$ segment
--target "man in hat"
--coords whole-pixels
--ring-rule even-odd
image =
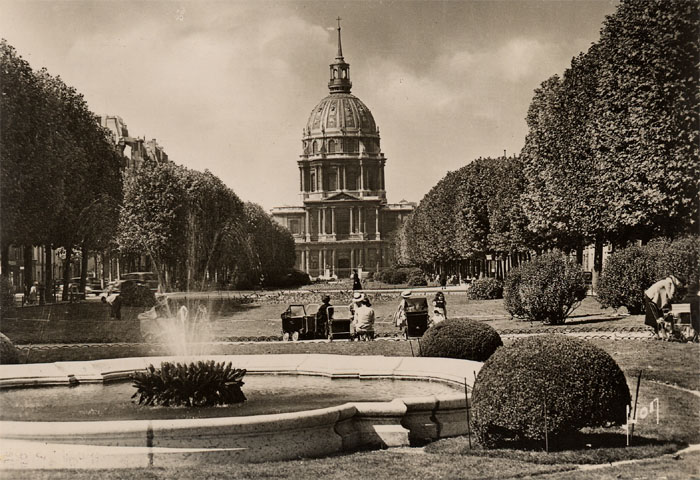
[[[358,340],[374,340],[374,333],[375,313],[371,306],[370,300],[366,297],[357,305],[354,315],[355,332]]]

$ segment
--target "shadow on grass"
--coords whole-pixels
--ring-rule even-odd
[[[601,432],[592,432],[568,436],[565,438],[549,439],[550,451],[545,453],[544,440],[538,444],[518,445],[514,443],[505,448],[485,449],[472,439],[473,448],[469,448],[468,440],[465,436],[441,440],[428,445],[425,449],[427,453],[436,453],[450,455],[462,455],[495,458],[504,458],[538,464],[598,464],[626,460],[651,458],[674,452],[688,445],[682,442],[663,440],[654,438],[633,436],[630,447],[626,447],[626,437],[625,433]]]
[[[615,316],[613,317],[600,318],[577,320],[571,321],[567,320],[564,326],[583,325],[587,325],[591,324],[609,322],[619,320],[623,318],[622,316]],[[571,316],[568,318],[577,318],[594,316],[596,315],[583,315],[579,316]]]

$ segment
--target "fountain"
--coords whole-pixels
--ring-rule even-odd
[[[251,355],[193,355],[192,345],[201,351],[206,335],[206,311],[197,309],[192,321],[188,309],[180,307],[176,314],[161,323],[174,355],[163,357],[142,357],[73,362],[0,366],[0,406],[20,402],[19,417],[11,417],[10,409],[2,408],[3,418],[0,422],[1,468],[113,468],[184,465],[223,462],[255,462],[314,457],[361,449],[415,445],[446,437],[467,434],[465,383],[472,384],[482,363],[456,359],[312,354]],[[134,390],[126,383],[134,373],[164,362],[202,361],[226,362],[247,371],[244,391],[248,399],[244,407],[214,407],[193,415],[195,409],[125,406],[126,410],[139,409],[137,416],[119,410],[117,397],[130,396]],[[95,391],[102,392],[102,407],[75,406]],[[53,412],[48,410],[52,391],[58,397],[65,397],[64,405]],[[280,397],[284,408],[265,401]],[[366,386],[385,381],[372,392]],[[345,386],[354,381],[355,394]],[[33,409],[28,398],[37,403]],[[48,390],[29,387],[53,387]],[[255,387],[259,380],[265,386]]]

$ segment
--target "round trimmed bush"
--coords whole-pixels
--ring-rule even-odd
[[[524,338],[497,350],[484,365],[478,375],[472,394],[472,402],[474,431],[481,444],[487,447],[496,447],[515,443],[520,446],[532,446],[533,442],[542,442],[545,437],[545,409],[547,416],[547,432],[550,438],[574,433],[585,427],[595,427],[625,424],[626,407],[630,402],[630,393],[623,373],[612,357],[603,350],[585,341],[561,335],[541,335]]]
[[[425,333],[421,341],[421,357],[439,357],[463,359],[483,362],[491,356],[503,343],[498,333],[490,326],[484,323],[468,319],[448,319],[429,328]]]
[[[503,292],[503,283],[499,280],[495,278],[481,278],[472,282],[467,292],[467,298],[474,300],[488,300],[502,298]]]
[[[427,282],[424,273],[419,269],[411,269],[408,275],[406,282],[408,286],[427,286]]]
[[[1,333],[0,334],[0,364],[19,364],[19,351],[8,337]]]
[[[514,317],[527,317],[527,312],[522,304],[519,291],[522,278],[521,267],[517,267],[509,271],[504,281],[504,289],[503,293],[504,303],[504,308]]]
[[[561,253],[557,252],[549,252],[536,258],[521,267],[521,274],[520,286],[518,290],[521,304],[526,318],[535,321],[540,321],[552,324],[562,324],[568,315],[579,306],[581,301],[585,298],[587,289],[581,266]]]

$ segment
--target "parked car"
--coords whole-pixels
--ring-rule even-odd
[[[101,281],[96,277],[90,276],[86,277],[86,281],[85,292],[86,296],[93,295],[98,295],[102,290]],[[80,276],[71,278],[70,286],[74,286],[79,289],[80,281]]]
[[[132,272],[121,275],[121,280],[132,280],[140,282],[149,286],[150,289],[154,291],[158,290],[159,282],[156,274],[152,272]]]

